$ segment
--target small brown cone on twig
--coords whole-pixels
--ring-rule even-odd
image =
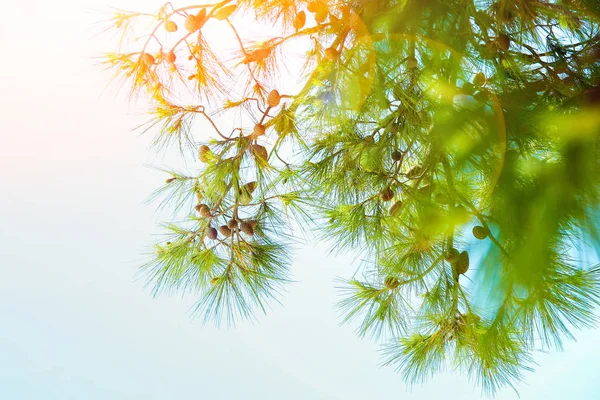
[[[511,40],[510,39],[506,34],[500,34],[496,39],[496,44],[500,50],[505,51],[507,51],[510,47]]]
[[[216,240],[218,237],[218,233],[216,229],[212,227],[209,227],[206,234],[208,238],[212,240]]]
[[[199,158],[201,162],[205,163],[209,162],[209,155],[211,152],[210,148],[206,145],[202,145],[199,150]]]
[[[264,125],[260,123],[256,123],[253,129],[253,136],[255,136],[255,137],[264,135],[266,131],[266,129]]]
[[[219,229],[219,232],[226,237],[227,237],[231,236],[232,232],[230,228],[226,225],[221,225]]]
[[[381,193],[381,197],[383,201],[388,201],[392,200],[394,196],[394,192],[393,191],[390,187],[386,187]]]
[[[392,152],[392,156],[391,156],[393,161],[397,162],[401,160],[403,155],[401,151],[396,150]]]
[[[385,278],[384,283],[385,287],[389,289],[396,289],[400,284],[399,280],[395,277],[391,276],[389,276]]]
[[[232,230],[236,229],[238,225],[238,221],[235,219],[230,219],[227,224],[228,227]]]
[[[146,66],[151,66],[155,64],[155,59],[151,54],[147,53],[143,53],[142,56],[142,60]]]
[[[198,213],[203,217],[210,217],[211,215],[211,211],[209,207],[205,204],[197,204],[195,208]]]
[[[484,74],[481,72],[479,72],[474,76],[473,81],[473,85],[479,87],[484,86],[486,82],[486,78]]]
[[[480,240],[483,240],[488,237],[489,233],[488,229],[482,226],[477,226],[473,227],[472,232],[474,237]]]
[[[460,253],[458,260],[456,263],[457,272],[460,274],[464,274],[468,271],[469,267],[469,256],[467,251],[464,251]]]
[[[165,30],[168,32],[176,32],[178,29],[178,27],[176,23],[170,20],[166,20],[164,24]]]
[[[253,181],[246,184],[239,188],[239,200],[240,204],[245,205],[249,204],[252,200],[252,194],[254,191],[256,187],[256,182]]]
[[[193,15],[189,15],[186,19],[184,25],[185,29],[190,33],[192,33],[198,31],[202,26],[202,22],[198,17]]]
[[[306,14],[304,11],[300,11],[295,17],[293,23],[293,27],[297,30],[301,30],[299,29],[303,28],[306,23]]]
[[[247,235],[251,236],[254,235],[254,230],[252,226],[249,222],[245,221],[242,221],[240,225],[240,230]]]
[[[248,193],[252,194],[256,188],[257,181],[252,181],[247,183],[242,187],[242,190],[246,190]]]
[[[451,263],[457,262],[459,260],[460,254],[458,250],[454,248],[452,248],[448,250],[444,255],[445,260]]]
[[[268,159],[268,153],[265,147],[261,145],[255,144],[251,145],[251,150],[254,155],[259,158],[266,160]]]
[[[317,24],[321,24],[325,22],[326,21],[329,14],[329,12],[326,7],[322,6],[324,7],[319,7],[319,8],[315,13],[314,17]]]
[[[270,107],[276,107],[280,104],[281,98],[281,97],[280,93],[276,90],[272,90],[268,95],[267,100],[267,105]]]
[[[176,56],[174,52],[170,51],[166,56],[165,58],[167,62],[171,64],[175,63],[176,59]]]

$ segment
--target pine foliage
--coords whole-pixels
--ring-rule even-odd
[[[438,371],[457,368],[472,378],[488,395],[517,383],[532,366],[535,348],[560,348],[576,328],[594,326],[600,297],[600,267],[583,261],[586,253],[599,250],[600,162],[600,3],[592,0],[350,0],[225,0],[218,3],[175,6],[170,2],[154,13],[117,12],[110,25],[119,33],[119,51],[107,54],[105,63],[136,99],[140,94],[150,99],[152,119],[145,128],[154,133],[157,149],[177,148],[185,158],[192,154],[198,170],[184,172],[168,171],[172,175],[154,197],[162,199],[159,206],[186,213],[187,219],[166,223],[169,239],[156,244],[153,258],[142,268],[155,292],[191,292],[199,297],[195,310],[211,320],[231,323],[264,310],[290,279],[289,265],[294,226],[312,229],[318,237],[332,241],[335,251],[357,251],[363,261],[358,275],[342,283],[339,306],[343,321],[357,326],[357,334],[382,342],[385,363],[397,369],[408,383],[421,383]],[[244,30],[249,20],[275,27],[276,34],[258,40]],[[221,50],[213,32],[229,32],[236,47],[232,52]],[[302,67],[293,84],[282,84],[291,64]]]

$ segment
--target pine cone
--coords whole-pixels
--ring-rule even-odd
[[[397,288],[400,284],[399,280],[397,278],[390,276],[389,276],[385,278],[384,283],[385,287],[389,289],[393,289]]]
[[[266,131],[266,129],[264,125],[260,123],[256,123],[253,129],[253,136],[257,137],[260,136],[264,135]]]
[[[184,25],[186,30],[190,33],[192,33],[198,31],[202,26],[202,22],[198,17],[193,15],[189,15],[186,19]]]
[[[444,256],[445,260],[451,263],[457,262],[459,260],[460,256],[460,254],[457,249],[453,248],[451,248],[446,252]]]
[[[511,41],[509,37],[505,34],[500,34],[496,39],[496,44],[500,50],[505,51],[509,49]]]
[[[175,63],[176,59],[176,55],[171,51],[166,55],[166,61],[171,64]]]
[[[155,64],[155,59],[152,55],[147,53],[143,53],[141,59],[142,57],[142,60],[146,66],[151,66]]]
[[[391,156],[393,161],[397,162],[401,160],[403,156],[402,152],[401,152],[397,150],[392,152],[392,156]]]
[[[261,145],[256,144],[252,144],[254,145],[251,145],[251,150],[255,157],[257,157],[266,160],[268,159],[268,153],[265,147]]]
[[[257,224],[257,221],[255,220],[248,220],[247,222],[250,224],[253,229],[256,228]]]
[[[243,221],[240,225],[240,230],[244,233],[250,236],[254,235],[254,231],[252,226],[249,222]]]
[[[256,187],[256,182],[253,181],[246,184],[241,187],[238,194],[239,196],[239,200],[240,204],[244,205],[249,204],[252,200],[252,194],[254,191]]]
[[[317,24],[321,24],[325,22],[326,21],[329,14],[327,7],[323,5],[324,6],[319,7],[314,16],[315,21]]]
[[[238,225],[238,221],[235,219],[230,219],[227,224],[227,225],[232,231],[236,229]]]
[[[227,237],[231,236],[232,232],[230,228],[226,225],[221,225],[219,229],[220,233],[226,237]]]
[[[386,187],[381,193],[381,197],[383,201],[389,201],[393,199],[394,195],[395,195],[393,191],[390,187]]]
[[[304,11],[300,11],[295,17],[293,23],[293,27],[297,30],[299,30],[304,27],[304,26],[306,22],[306,14]]]
[[[270,107],[276,107],[280,104],[281,98],[281,97],[280,93],[276,90],[272,90],[269,94],[267,98],[267,105]]]
[[[469,267],[469,256],[467,251],[464,251],[460,253],[458,260],[456,263],[457,271],[460,274],[464,274],[468,271]]]
[[[207,145],[202,145],[199,149],[199,157],[200,161],[204,163],[208,163],[210,160],[210,154],[212,153],[210,149]]]
[[[246,190],[250,193],[252,194],[255,191],[257,182],[256,181],[252,181],[247,183],[243,186],[244,190]]]
[[[486,78],[484,74],[485,73],[479,72],[474,76],[473,81],[473,85],[479,87],[485,85],[486,79]]]
[[[482,226],[475,226],[474,228],[473,226],[472,232],[474,237],[480,240],[484,240],[489,234],[489,230],[486,228]]]
[[[212,240],[216,240],[218,237],[218,233],[216,229],[212,227],[209,227],[206,234],[208,238]]]
[[[166,31],[171,33],[177,31],[178,27],[176,23],[170,20],[166,20],[164,24],[164,27]]]
[[[206,218],[211,216],[211,211],[209,207],[205,204],[198,204],[195,208],[196,210],[201,216]]]
[[[242,202],[242,204],[248,204],[252,199],[252,195],[256,188],[256,183],[257,182],[253,181],[247,183],[240,188],[239,191],[240,202]]]

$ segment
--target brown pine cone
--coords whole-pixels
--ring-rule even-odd
[[[456,265],[457,267],[457,272],[460,274],[464,274],[468,271],[469,267],[469,256],[467,251],[464,251],[460,253],[459,258]]]
[[[281,97],[280,93],[276,90],[272,90],[269,94],[267,98],[267,105],[270,107],[276,107],[280,104],[281,98]]]
[[[300,11],[295,17],[293,23],[293,27],[297,30],[303,28],[306,22],[306,14],[304,11]]]
[[[446,252],[444,256],[445,260],[451,263],[457,262],[459,260],[460,254],[457,249],[453,248],[451,248]]]
[[[252,226],[249,222],[243,221],[240,225],[240,230],[244,233],[250,236],[254,235],[254,231]]]
[[[205,204],[199,204],[195,206],[196,211],[201,215],[201,216],[206,218],[211,216],[211,211],[209,207]]]
[[[198,31],[202,26],[202,22],[198,17],[193,15],[189,15],[186,19],[184,25],[186,30],[190,33],[192,33]]]
[[[484,240],[489,234],[489,230],[486,228],[482,226],[475,226],[474,228],[473,226],[472,232],[474,237],[480,240]]]
[[[256,144],[252,144],[254,145],[251,145],[251,150],[255,157],[260,158],[266,160],[268,159],[268,153],[265,147],[261,145]]]
[[[505,34],[500,34],[496,39],[496,44],[500,50],[505,51],[509,49],[511,41],[509,37]]]
[[[253,134],[255,137],[264,135],[266,131],[266,127],[262,124],[260,123],[256,123],[253,129]]]
[[[205,163],[209,162],[209,155],[211,152],[210,148],[206,145],[202,145],[199,149],[199,158],[201,162]]]
[[[393,289],[397,288],[400,284],[399,280],[395,277],[391,276],[389,276],[385,278],[384,283],[385,287],[389,289]]]
[[[390,187],[386,187],[381,193],[381,197],[383,201],[389,201],[393,199],[394,195],[395,195],[393,191]]]
[[[231,236],[232,232],[230,228],[226,225],[221,225],[219,229],[220,233],[226,237],[227,237]]]
[[[207,230],[206,236],[210,239],[212,240],[216,240],[218,237],[218,233],[216,229],[212,227],[209,227]]]

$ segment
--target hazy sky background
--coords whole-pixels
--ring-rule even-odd
[[[444,398],[467,400],[480,398],[479,392],[461,375],[443,374],[410,392],[391,368],[381,368],[376,344],[355,337],[350,326],[338,327],[334,278],[352,273],[350,258],[326,256],[324,248],[299,248],[292,268],[298,283],[289,286],[281,306],[275,304],[267,316],[259,316],[257,323],[240,323],[234,330],[202,325],[187,312],[194,298],[153,298],[134,276],[159,222],[152,206],[143,205],[147,195],[163,182],[165,175],[143,165],[157,161],[148,149],[149,139],[130,130],[146,119],[141,110],[128,107],[124,97],[104,90],[108,77],[91,58],[115,47],[108,37],[93,38],[103,17],[98,11],[113,6],[125,9],[153,10],[160,2],[139,0],[3,1],[0,29],[0,355],[0,399],[80,400],[193,399],[335,399],[390,398],[421,400]],[[522,400],[595,399],[600,395],[600,343],[598,330],[578,332],[578,343],[567,343],[564,353],[537,354],[538,368],[519,387]],[[512,390],[503,390],[497,399],[516,399]]]

